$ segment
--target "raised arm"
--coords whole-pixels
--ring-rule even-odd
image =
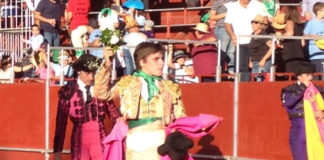
[[[110,90],[111,87],[109,86],[110,78],[112,67],[111,68],[112,63],[111,63],[114,56],[113,50],[110,48],[105,48],[104,51],[104,57],[105,61],[100,67],[95,77],[94,92],[94,97],[95,97],[100,100],[108,100],[112,98],[112,96]]]

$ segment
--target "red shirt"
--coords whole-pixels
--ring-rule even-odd
[[[196,47],[192,48],[191,54],[193,62],[194,73],[197,75],[203,75],[214,74],[216,73],[217,57],[217,48],[214,46],[216,45],[203,45]],[[207,38],[214,35],[208,34],[206,35],[204,35],[200,40],[202,41]]]
[[[90,8],[90,0],[69,0],[67,8],[67,12],[72,12],[72,19],[70,25],[71,30],[73,30],[77,28],[78,26],[83,25],[88,25],[88,15]]]

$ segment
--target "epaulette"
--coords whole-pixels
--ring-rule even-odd
[[[174,81],[168,80],[163,80],[161,81],[166,88],[168,90],[169,90],[172,95],[176,98],[181,97],[181,91],[178,84],[173,82]]]
[[[125,76],[124,76],[116,83],[115,88],[116,86],[119,91],[119,93],[122,93],[123,90],[134,82],[136,81],[137,77],[129,75]]]
[[[58,91],[59,95],[59,98],[64,99],[70,99],[73,95],[76,88],[76,83],[72,82],[70,83],[69,83],[60,88],[59,93]]]

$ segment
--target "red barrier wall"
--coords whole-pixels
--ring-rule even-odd
[[[289,120],[281,103],[280,97],[281,89],[289,84],[288,82],[276,82],[272,83],[240,83],[239,103],[238,154],[242,157],[283,160],[291,159],[291,156],[288,143]],[[44,148],[45,144],[45,89],[44,84],[38,83],[24,84],[0,85],[0,126],[2,126],[0,133],[0,147],[39,148]],[[203,113],[213,114],[225,118],[220,126],[210,134],[200,139],[195,140],[195,147],[189,151],[195,154],[224,155],[232,155],[233,125],[233,83],[227,82],[218,84],[212,83],[181,85],[183,101],[188,115],[193,116]],[[44,159],[44,155],[40,153],[19,152],[7,151],[0,151],[0,160],[31,160]],[[57,92],[60,87],[51,87],[50,98],[50,148],[52,148],[53,144],[57,99]],[[64,148],[69,149],[70,143],[71,123],[69,123]],[[64,159],[69,159],[69,155],[65,155]],[[108,130],[111,126],[107,125]]]

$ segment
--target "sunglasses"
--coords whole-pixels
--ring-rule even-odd
[[[262,23],[255,21],[251,21],[251,24],[262,24]]]

